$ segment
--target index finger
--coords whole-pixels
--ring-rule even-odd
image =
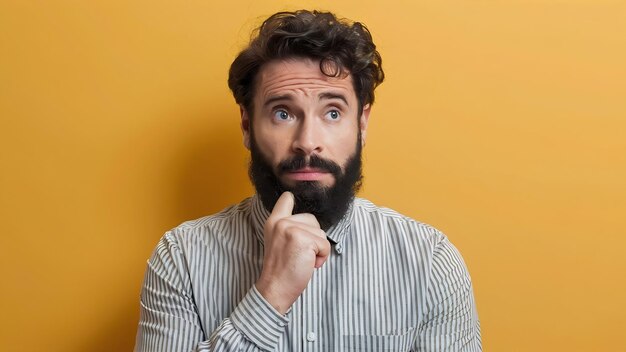
[[[320,224],[315,216],[309,213],[298,213],[300,214],[295,214],[291,216],[290,217],[291,220],[295,221],[300,222],[309,226],[314,227],[318,229],[320,228]]]
[[[293,194],[290,192],[284,192],[279,198],[273,208],[270,217],[278,219],[284,218],[292,215],[294,206],[294,202],[295,202]]]

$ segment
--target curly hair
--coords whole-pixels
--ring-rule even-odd
[[[241,51],[232,64],[229,71],[228,84],[237,103],[241,105],[252,115],[252,102],[255,92],[255,77],[264,64],[273,60],[279,60],[299,57],[319,60],[320,69],[322,73],[330,77],[344,77],[352,74],[353,85],[359,104],[359,115],[363,106],[374,102],[374,90],[384,79],[381,57],[376,48],[369,31],[363,24],[337,18],[333,13],[313,11],[300,10],[295,12],[279,12],[268,18],[254,33],[248,47]]]

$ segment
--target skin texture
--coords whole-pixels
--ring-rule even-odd
[[[255,114],[252,120],[246,110],[241,108],[241,122],[244,144],[250,150],[251,128],[253,126],[255,142],[273,168],[282,183],[290,186],[303,181],[316,181],[325,186],[333,186],[336,180],[332,174],[308,167],[283,174],[279,173],[277,166],[280,162],[297,155],[308,157],[315,155],[334,161],[344,169],[349,157],[355,154],[359,130],[361,134],[361,144],[365,143],[366,131],[370,110],[369,104],[363,107],[362,113],[358,116],[358,102],[350,75],[343,77],[329,77],[320,72],[319,61],[304,59],[290,59],[271,62],[263,66],[258,74],[255,96],[253,101]],[[330,244],[315,217],[310,214],[293,214],[294,198],[290,192],[284,192],[276,203],[264,227],[265,244],[264,263],[260,277],[255,286],[264,297],[279,313],[284,314],[305,289],[315,269],[321,267],[330,253]]]

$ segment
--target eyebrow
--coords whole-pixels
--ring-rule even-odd
[[[350,106],[346,98],[343,94],[330,92],[324,92],[317,95],[320,100],[328,99],[327,100],[337,99],[340,100],[348,106]],[[273,96],[266,100],[262,106],[267,107],[276,102],[281,101],[290,101],[294,99],[290,94],[286,94],[280,95]]]
[[[325,99],[338,99],[342,101],[348,106],[349,106],[348,102],[346,98],[343,94],[337,93],[327,92],[323,92],[325,93],[320,93],[318,97],[320,100]]]
[[[272,104],[278,101],[289,100],[293,100],[293,97],[290,95],[276,95],[278,96],[273,96],[266,100],[263,105],[265,107],[267,107]]]

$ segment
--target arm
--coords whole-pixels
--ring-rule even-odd
[[[277,312],[264,300],[255,287],[252,287],[228,318],[224,319],[218,328],[210,332],[208,337],[202,326],[192,292],[185,258],[172,234],[168,233],[163,237],[149,260],[141,293],[141,313],[135,348],[135,352],[146,351],[154,352],[159,351],[167,352],[186,351],[250,351],[273,350],[277,344],[288,322],[287,318]]]
[[[265,225],[265,248],[263,269],[259,279],[228,317],[213,331],[204,331],[194,299],[187,261],[173,234],[169,233],[164,236],[149,261],[141,296],[141,315],[135,351],[240,351],[275,350],[288,322],[285,314],[307,285],[315,269],[324,263],[330,252],[330,245],[313,214],[292,214],[295,199],[287,192],[281,196]]]
[[[423,324],[420,326],[417,351],[454,351],[473,352],[482,351],[480,327],[473,296],[471,279],[461,256],[457,249],[445,238],[437,244],[434,249],[426,302],[426,311]]]

